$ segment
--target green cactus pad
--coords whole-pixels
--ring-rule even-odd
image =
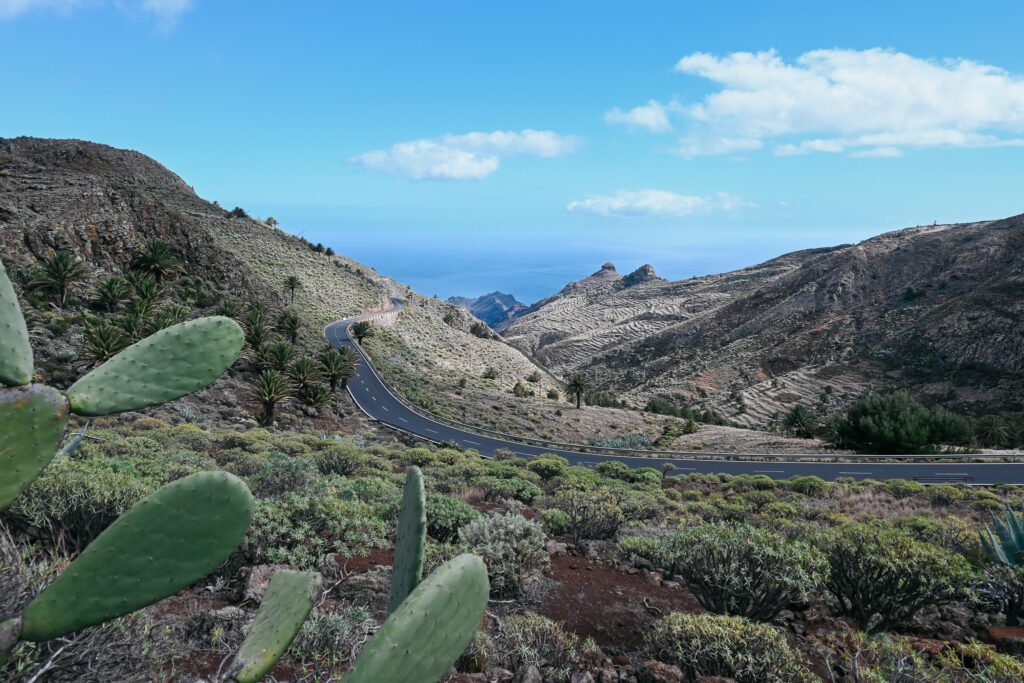
[[[242,541],[250,525],[254,511],[253,497],[242,480],[225,472],[199,472],[166,485],[138,502],[98,536],[64,572],[32,601],[23,613],[22,639],[44,641],[125,614],[173,594],[197,581],[223,562]]]
[[[412,465],[407,471],[402,504],[398,523],[387,615],[393,613],[418,584],[421,580],[426,532],[426,513],[425,494],[422,473],[418,467]]]
[[[350,683],[435,683],[450,667],[464,650],[478,627],[487,605],[489,586],[485,564],[478,556],[464,553],[449,561],[421,582],[397,610],[389,616],[375,636],[365,645],[353,666],[342,680]]]
[[[33,359],[26,325],[14,290],[7,276],[2,261],[0,261],[0,384],[17,386],[26,384],[31,381],[33,369]]]
[[[213,382],[235,361],[244,343],[244,335],[238,324],[230,318],[215,316],[185,322],[164,329],[125,349],[75,383],[68,391],[72,410],[77,414],[89,416],[104,415],[137,409],[175,399],[198,390]]]
[[[258,612],[246,638],[239,648],[236,658],[228,672],[227,678],[242,683],[256,683],[269,671],[285,652],[301,628],[311,610],[322,578],[317,573],[282,570],[273,575]]]
[[[68,417],[68,400],[56,390],[42,385],[31,384],[25,386],[0,388],[0,509],[5,508],[29,485],[50,462],[56,454]]]

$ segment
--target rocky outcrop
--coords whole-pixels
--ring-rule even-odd
[[[658,394],[682,402],[707,404],[743,424],[764,424],[796,403],[848,402],[873,386],[890,383],[910,386],[921,398],[966,411],[1020,410],[1024,370],[1024,215],[1003,220],[964,224],[923,226],[887,233],[858,244],[795,252],[740,271],[675,282],[659,279],[648,265],[621,279],[610,266],[536,304],[504,332],[505,339],[564,377],[579,372],[589,375],[598,388],[612,390],[640,405]]]

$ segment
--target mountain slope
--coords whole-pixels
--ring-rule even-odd
[[[507,340],[562,376],[583,371],[601,388],[611,389],[640,404],[658,394],[682,402],[705,402],[743,424],[763,424],[796,402],[825,402],[847,402],[874,384],[908,385],[926,400],[938,400],[967,411],[1020,410],[1024,348],[1024,215],[1003,220],[910,228],[881,235],[858,244],[795,252],[740,271],[676,282],[651,279],[631,287],[618,287],[607,266],[596,274],[535,305],[504,332]]]
[[[327,254],[299,238],[245,215],[233,217],[219,205],[200,198],[181,178],[142,154],[85,141],[26,138],[0,139],[0,255],[7,267],[26,268],[58,249],[71,252],[86,265],[90,275],[82,291],[86,296],[92,283],[107,275],[124,272],[130,260],[149,240],[164,239],[181,252],[189,274],[211,281],[225,296],[265,302],[278,309],[291,308],[303,318],[305,344],[316,349],[324,342],[320,331],[325,324],[349,316],[390,308],[391,295],[407,300],[409,305],[392,328],[381,329],[369,345],[394,383],[415,388],[417,396],[431,395],[430,404],[445,413],[471,416],[456,405],[469,401],[473,406],[509,402],[514,384],[540,370],[542,377],[537,390],[558,384],[521,353],[500,339],[480,339],[469,332],[473,319],[464,312],[450,325],[442,321],[453,306],[421,295],[344,256]],[[284,287],[284,278],[294,275],[303,283],[294,291],[294,303]],[[539,390],[537,396],[514,399],[522,404],[550,405]],[[499,377],[484,380],[483,370],[494,367]]]

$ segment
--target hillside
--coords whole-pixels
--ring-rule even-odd
[[[410,304],[393,327],[381,328],[366,344],[388,379],[420,404],[444,414],[511,431],[536,433],[538,418],[529,418],[533,409],[554,412],[553,402],[544,396],[559,383],[501,338],[481,338],[469,332],[476,319],[452,304],[425,297],[355,261],[333,253],[270,225],[198,197],[185,181],[144,154],[84,141],[19,138],[0,140],[0,256],[9,268],[26,269],[55,251],[68,251],[87,268],[88,276],[80,290],[85,297],[103,276],[124,273],[131,258],[153,239],[163,239],[181,254],[188,275],[208,282],[218,298],[265,302],[275,309],[291,309],[304,320],[300,339],[309,350],[322,347],[321,327],[339,318],[388,308],[390,295],[405,299]],[[81,327],[73,327],[46,342],[72,351],[81,345]],[[541,378],[530,384],[535,396],[513,396],[512,389],[536,372]],[[302,284],[292,294],[285,291],[284,279],[295,275]],[[235,385],[229,405],[248,400],[242,387]],[[493,378],[482,377],[490,367],[498,374]],[[542,431],[567,437],[554,427]]]
[[[971,413],[1020,410],[1024,370],[1024,215],[997,221],[918,227],[887,233],[858,244],[794,252],[740,271],[673,282],[656,278],[651,270],[621,278],[611,265],[536,304],[504,332],[505,339],[562,377],[577,373],[588,375],[599,389],[610,390],[640,406],[653,396],[711,406],[737,422],[762,426],[797,402],[830,404],[835,411],[873,386],[906,385],[924,400]]]

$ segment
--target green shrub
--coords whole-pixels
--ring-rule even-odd
[[[627,561],[632,561],[635,556],[648,561],[657,569],[667,570],[671,565],[673,560],[669,544],[666,539],[651,537],[623,537],[617,543],[617,551],[622,558]]]
[[[517,477],[505,479],[501,479],[491,476],[474,478],[472,485],[483,490],[486,501],[499,501],[503,499],[514,499],[529,505],[542,496],[543,492],[537,485]]]
[[[334,442],[315,452],[312,457],[318,469],[322,474],[331,475],[349,476],[358,472],[362,466],[366,464],[368,459],[355,446]]]
[[[850,408],[846,416],[835,422],[835,439],[838,446],[862,452],[889,454],[933,453],[935,444],[968,445],[972,435],[969,423],[963,418],[944,411],[932,412],[914,400],[903,390],[890,395],[873,394],[859,401]]]
[[[655,491],[636,491],[629,490],[615,493],[623,519],[627,521],[642,521],[652,519],[663,514],[666,503],[664,496]]]
[[[659,488],[664,477],[661,471],[654,468],[646,467],[641,467],[631,471],[629,475],[629,480],[635,484],[650,488]]]
[[[872,632],[907,623],[916,612],[926,606],[947,604],[960,597],[971,576],[970,567],[965,559],[946,550],[916,540],[909,533],[882,522],[850,523],[830,529],[821,536],[821,547],[829,563],[829,574],[825,586],[832,599],[835,613],[852,618],[865,631]]]
[[[788,482],[790,489],[798,493],[811,497],[820,497],[829,491],[829,484],[819,477],[815,476],[799,476],[791,478]]]
[[[628,465],[620,461],[614,460],[607,460],[598,463],[594,467],[594,471],[605,477],[609,478],[625,480],[629,478],[630,469]]]
[[[569,533],[575,545],[584,539],[602,539],[612,537],[624,520],[621,510],[614,495],[605,489],[577,483],[573,483],[561,486],[554,494],[550,502],[550,507],[561,510],[569,519]]]
[[[458,537],[459,528],[480,517],[480,513],[463,501],[434,493],[426,493],[427,532],[430,536],[439,542],[445,543]]]
[[[276,497],[288,492],[303,494],[317,494],[323,489],[315,461],[308,457],[291,457],[279,452],[273,452],[257,474],[249,479],[250,488],[257,497]]]
[[[925,485],[915,481],[911,481],[900,479],[890,479],[885,481],[882,486],[882,490],[892,496],[900,499],[923,495],[926,489]]]
[[[400,460],[403,465],[410,466],[427,467],[436,464],[438,460],[437,455],[433,452],[425,448],[413,448],[405,451],[400,455]]]
[[[741,617],[706,614],[693,615],[674,612],[656,622],[645,635],[645,653],[652,658],[680,666],[687,681],[694,681],[703,677],[716,676],[732,678],[739,683],[798,683],[815,681],[815,677],[807,670],[798,652],[790,647],[782,633],[770,625],[751,622]]]
[[[541,522],[551,535],[558,536],[566,535],[570,529],[570,520],[567,514],[557,509],[546,509],[541,514]]]
[[[386,543],[386,527],[378,517],[374,507],[357,500],[347,500],[331,494],[308,496],[288,492],[277,498],[257,499],[255,515],[244,545],[247,561],[251,564],[287,564],[309,570],[318,570],[326,554],[336,552],[346,557],[366,554],[374,547],[383,547]]]
[[[779,534],[745,524],[734,525],[719,523],[684,528],[666,543],[667,569],[686,583],[700,604],[709,611],[767,621],[793,602],[805,600],[817,590],[827,574],[827,564],[822,553],[803,542],[790,540]]]
[[[472,552],[480,556],[487,566],[493,595],[517,596],[522,594],[527,584],[539,575],[549,564],[549,556],[545,548],[546,537],[541,525],[526,519],[519,514],[493,514],[486,517],[481,517],[462,527],[458,532],[460,539],[470,547]]]
[[[954,504],[963,500],[967,494],[959,488],[949,485],[935,485],[926,488],[925,496],[933,505],[940,506],[946,506]]]
[[[545,453],[530,459],[526,467],[546,481],[562,475],[569,468],[569,461],[563,457],[549,453]]]

